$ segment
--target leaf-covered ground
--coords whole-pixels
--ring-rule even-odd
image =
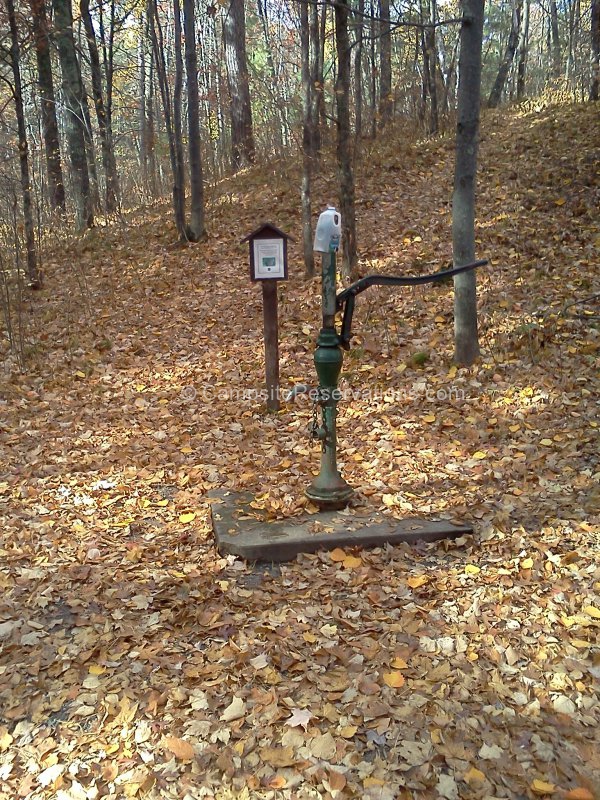
[[[2,515],[0,625],[0,796],[8,798],[351,798],[519,798],[542,796],[587,800],[600,797],[599,601],[598,327],[600,160],[597,107],[541,107],[484,117],[477,252],[493,262],[479,277],[482,360],[470,371],[452,366],[452,287],[396,292],[376,288],[358,300],[353,351],[346,357],[339,437],[342,472],[359,493],[349,516],[367,513],[442,515],[472,521],[477,535],[432,546],[318,554],[269,569],[218,556],[211,540],[206,492],[217,487],[252,490],[258,506],[276,519],[305,509],[304,491],[319,454],[306,437],[310,406],[302,397],[269,417],[262,406],[261,290],[250,284],[243,235],[267,218],[299,239],[298,166],[281,161],[224,182],[209,191],[210,240],[206,245],[176,246],[168,206],[160,204],[69,244],[58,241],[46,263],[46,288],[24,309],[31,343],[29,372],[20,374],[7,359],[0,402],[0,511]],[[412,145],[401,131],[366,149],[357,174],[361,270],[415,273],[449,264],[452,137]],[[319,322],[319,281],[304,282],[297,243],[291,247],[291,279],[280,291],[282,384],[313,381],[312,353]],[[314,190],[319,206],[336,197],[332,176]]]

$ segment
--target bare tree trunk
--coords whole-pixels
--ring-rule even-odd
[[[517,100],[522,100],[525,95],[525,87],[527,67],[529,47],[529,32],[530,10],[530,0],[524,0],[524,16],[519,49],[519,55],[517,71]]]
[[[245,37],[246,36],[244,6],[243,0],[230,0],[223,24],[223,31],[229,91],[231,104],[231,123],[232,163],[234,170],[246,167],[254,163],[255,154],[247,61]]]
[[[496,108],[499,104],[514,57],[518,45],[521,26],[521,16],[523,0],[515,0],[512,12],[511,27],[503,58],[500,64],[498,72],[487,103],[488,108]]]
[[[108,126],[102,87],[102,79],[100,61],[96,38],[89,6],[89,0],[80,0],[80,9],[87,40],[90,61],[92,84],[92,89],[98,124],[98,129],[101,143],[102,159],[106,182],[105,191],[106,212],[110,214],[115,212],[118,206],[119,194],[118,177],[112,137]]]
[[[550,5],[551,36],[552,38],[552,77],[556,79],[560,77],[561,71],[561,48],[559,31],[557,1],[555,0],[551,0]]]
[[[348,278],[354,275],[357,265],[355,207],[355,191],[352,164],[351,130],[350,121],[350,75],[351,67],[350,46],[348,32],[348,0],[338,0],[335,6],[335,30],[338,71],[335,89],[337,108],[337,160],[339,179],[340,204],[343,226],[343,272]]]
[[[307,3],[301,3],[299,7],[300,15],[301,69],[303,114],[303,133],[302,142],[303,164],[301,191],[302,223],[303,239],[303,251],[306,277],[312,277],[314,273],[314,257],[312,235],[312,213],[311,198],[314,136],[313,127],[313,96],[315,89],[311,81],[309,12]]]
[[[379,105],[380,127],[383,128],[391,120],[393,103],[392,86],[391,47],[390,22],[390,4],[389,0],[379,0],[380,32],[380,101]]]
[[[194,6],[194,0],[183,0],[186,68],[188,109],[188,143],[191,191],[191,206],[189,232],[189,238],[196,242],[206,237],[204,213],[204,193],[200,138],[198,76]]]
[[[173,182],[172,194],[175,223],[181,239],[187,239],[186,232],[183,196],[184,188],[182,184],[177,154],[176,139],[173,123],[171,97],[167,74],[165,58],[164,41],[161,28],[156,13],[156,0],[151,0],[148,4],[148,12],[150,16],[150,29],[152,37],[154,58],[158,77],[163,108],[165,126],[167,137]]]
[[[421,43],[423,59],[423,71],[424,107],[426,103],[426,97],[429,96],[429,121],[426,129],[430,135],[437,133],[439,125],[439,120],[437,96],[437,78],[436,74],[437,54],[435,31],[435,22],[437,11],[435,0],[430,0],[428,9],[421,0],[420,11],[420,16],[423,27],[421,34]]]
[[[311,149],[312,157],[316,160],[321,149],[321,133],[319,123],[320,106],[324,91],[323,82],[323,65],[321,41],[319,26],[319,6],[315,3],[310,6],[309,30],[310,60],[311,104],[310,114],[311,118]],[[325,14],[325,7],[322,12],[322,20]]]
[[[49,28],[45,4],[45,0],[30,0],[37,65],[38,84],[40,99],[42,130],[45,150],[49,197],[51,208],[62,212],[66,211],[64,181],[62,171],[59,136],[56,111],[56,105],[50,53],[49,36]]]
[[[462,0],[463,18],[460,49],[455,172],[452,211],[453,255],[454,266],[465,265],[475,260],[475,198],[480,105],[481,61],[484,11],[484,0]],[[479,354],[477,319],[477,296],[475,271],[470,271],[454,277],[455,359],[459,364],[471,365]]]
[[[177,184],[179,188],[177,195],[177,201],[180,206],[178,216],[183,222],[183,228],[180,232],[182,239],[187,240],[187,228],[185,224],[185,194],[186,188],[183,143],[182,112],[183,78],[182,33],[180,0],[173,0],[174,28],[175,75],[173,93],[173,121],[175,152],[177,168]]]
[[[278,78],[273,59],[272,48],[269,33],[268,6],[267,0],[257,0],[257,9],[261,24],[265,46],[267,65],[271,79],[272,89],[279,117],[279,124],[276,135],[276,146],[279,151],[284,147],[284,132],[287,126],[283,104],[278,89]]]
[[[356,26],[356,42],[354,60],[355,113],[355,152],[357,151],[362,135],[362,116],[363,94],[362,67],[363,39],[363,28],[364,20],[365,0],[359,0],[357,21]]]
[[[28,278],[31,288],[40,289],[42,284],[37,262],[37,257],[35,241],[35,231],[32,206],[28,153],[20,68],[20,50],[14,4],[14,0],[6,0],[6,5],[10,31],[10,59],[14,82],[13,91],[17,124],[19,145],[19,156],[24,225],[26,245]]]
[[[370,26],[369,30],[370,40],[370,51],[369,55],[370,73],[370,116],[371,129],[370,133],[371,139],[375,139],[377,130],[377,71],[376,54],[377,26],[375,10],[375,4],[376,0],[370,0]]]
[[[592,72],[590,88],[590,101],[596,101],[599,99],[600,89],[600,0],[592,0],[591,19],[591,43],[592,65]]]
[[[55,38],[57,43],[62,75],[62,88],[65,105],[65,123],[72,175],[72,182],[76,219],[76,227],[80,231],[94,224],[90,190],[90,182],[86,152],[86,134],[85,129],[83,87],[74,41],[72,12],[70,0],[53,0],[55,32]]]

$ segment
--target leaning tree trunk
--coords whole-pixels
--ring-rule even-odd
[[[188,114],[188,145],[191,191],[191,203],[190,222],[188,230],[189,238],[196,242],[206,237],[204,213],[204,197],[203,176],[200,143],[199,106],[198,75],[195,24],[194,0],[183,0],[185,47],[185,55],[187,86]]]
[[[592,72],[590,88],[590,101],[596,101],[599,99],[600,89],[600,0],[592,0],[591,19],[591,42],[592,64]]]
[[[249,79],[246,54],[244,0],[230,0],[223,24],[223,33],[229,91],[231,103],[231,127],[232,163],[234,171],[254,164],[255,154],[249,86]]]
[[[452,212],[453,260],[456,267],[475,261],[475,198],[480,104],[481,60],[484,10],[484,0],[463,0],[463,21],[461,31],[456,143],[456,155]],[[455,359],[459,364],[471,365],[479,354],[477,322],[477,297],[475,271],[470,271],[454,277]]]
[[[519,40],[521,25],[521,16],[523,0],[515,0],[512,13],[511,27],[505,51],[493,86],[487,104],[488,108],[496,108],[500,102],[517,47]]]
[[[14,4],[14,0],[6,0],[6,4],[10,33],[10,59],[14,82],[13,93],[15,104],[19,146],[19,156],[23,210],[23,217],[26,243],[28,278],[31,288],[37,289],[41,287],[41,277],[38,270],[35,240],[35,232],[32,205],[28,153],[20,68],[20,50]]]
[[[74,42],[72,10],[70,0],[53,0],[55,33],[55,39],[57,44],[62,76],[62,88],[65,106],[65,116],[64,120],[72,174],[72,183],[76,220],[76,227],[80,231],[94,224],[90,188],[90,183],[86,153],[85,123],[83,109],[83,86]]]
[[[45,0],[30,0],[37,68],[38,86],[40,99],[42,132],[45,150],[49,200],[52,209],[65,213],[65,193],[60,150],[60,144],[56,111],[56,104],[50,52],[49,28],[45,4]]]
[[[342,216],[343,238],[343,272],[346,277],[353,277],[357,263],[355,208],[355,192],[352,165],[352,151],[350,117],[350,82],[351,60],[348,26],[348,0],[337,0],[335,7],[335,32],[338,70],[335,88],[337,111],[337,162],[339,178],[340,210]]]
[[[379,107],[380,127],[384,127],[391,119],[393,102],[392,91],[391,41],[390,26],[390,4],[389,0],[379,0],[380,30],[380,98]]]
[[[103,94],[100,59],[88,0],[80,0],[80,11],[86,35],[90,60],[92,84],[92,89],[98,124],[98,129],[101,143],[102,159],[106,183],[105,190],[106,212],[110,214],[117,211],[119,191],[114,145],[108,124]]]

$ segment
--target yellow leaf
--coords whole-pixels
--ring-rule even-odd
[[[530,786],[531,790],[536,794],[541,795],[552,794],[555,790],[555,785],[538,779],[534,779]]]
[[[195,754],[193,747],[188,741],[176,737],[168,736],[163,741],[164,746],[178,759],[188,761],[193,759]]]
[[[522,427],[518,424],[514,424],[510,426],[509,425],[509,430],[514,433],[515,432],[516,432],[521,429],[519,428]]]
[[[524,559],[520,562],[520,567],[523,569],[531,569],[533,566],[533,558],[529,557]]]
[[[590,605],[583,608],[583,612],[595,619],[600,619],[600,609],[594,606]]]
[[[132,516],[131,518],[127,518],[123,520],[117,521],[111,523],[113,527],[125,527],[129,525],[129,524],[135,520]]]
[[[159,507],[164,507],[168,505],[169,501],[168,499],[164,499],[156,502],[155,505]]]
[[[404,669],[408,667],[408,665],[406,661],[400,657],[396,657],[391,661],[391,666],[395,669]]]
[[[339,732],[339,735],[343,738],[347,739],[351,739],[356,733],[359,727],[352,725],[343,727]]]
[[[350,570],[359,568],[363,563],[360,557],[357,557],[349,555],[344,559],[342,563],[345,568]]]
[[[450,369],[447,374],[447,377],[452,379],[456,376],[457,372],[457,366],[453,365]]]
[[[75,376],[81,379],[85,379],[86,378],[86,374],[82,371],[78,370],[77,372],[76,370]]]
[[[478,460],[482,460],[487,458],[487,454],[485,452],[481,451],[477,451],[473,454],[473,458]]]
[[[403,675],[399,672],[392,672],[388,673],[384,673],[383,676],[384,683],[388,686],[392,688],[398,688],[402,687],[405,683],[405,679]]]
[[[589,647],[590,647],[590,642],[586,641],[587,640],[573,639],[575,640],[571,640],[570,644],[574,647],[578,649],[585,649]]]
[[[303,635],[303,639],[308,643],[314,643],[317,641],[317,637],[313,634],[309,632],[304,632]]]
[[[187,446],[180,448],[180,452],[183,454],[190,454],[194,452],[192,448],[188,446]]]
[[[306,335],[310,335],[312,332],[310,326],[306,325],[303,325],[301,331]]]
[[[464,571],[466,574],[470,574],[474,575],[479,573],[481,571],[479,567],[475,565],[471,564],[467,564],[465,567]]]
[[[410,587],[414,589],[418,588],[422,586],[428,582],[429,578],[425,575],[421,575],[419,576],[413,576],[409,577],[407,582]]]
[[[472,766],[464,775],[464,779],[467,783],[471,784],[472,783],[477,784],[482,783],[485,779],[485,775],[483,772]]]
[[[187,523],[191,522],[195,519],[196,515],[194,512],[183,512],[179,517],[179,522],[183,523]]]
[[[563,197],[556,199],[555,201],[555,205],[560,206],[564,205],[566,201],[567,200]]]
[[[422,417],[422,421],[426,423],[431,423],[435,422],[436,418],[434,414],[429,414]]]
[[[385,506],[389,507],[393,507],[396,503],[396,496],[392,494],[383,494],[382,496],[382,500]]]
[[[546,446],[547,447],[552,446],[553,443],[551,439],[547,438],[545,438],[540,440],[540,445]]]
[[[330,554],[331,560],[335,562],[341,562],[345,560],[347,556],[344,550],[340,548],[335,548],[337,549],[332,550]]]
[[[98,664],[92,664],[87,668],[90,675],[96,676],[100,676],[106,671],[106,667]]]

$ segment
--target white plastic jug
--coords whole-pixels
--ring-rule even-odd
[[[325,253],[335,252],[339,249],[341,234],[341,216],[334,206],[328,206],[326,210],[321,213],[316,228],[314,242],[314,252]]]

